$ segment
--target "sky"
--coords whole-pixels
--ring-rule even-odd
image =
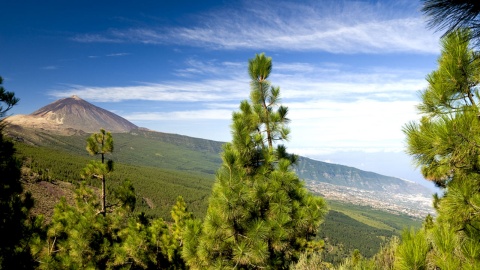
[[[28,114],[58,99],[75,95],[123,117],[139,126],[159,131],[219,141],[231,141],[231,116],[241,101],[249,98],[250,89],[247,68],[248,60],[263,52],[272,59],[273,67],[269,81],[281,89],[282,104],[289,107],[291,138],[286,144],[290,152],[318,160],[345,165],[414,181],[432,187],[422,177],[405,151],[406,145],[402,128],[407,122],[420,120],[415,106],[419,103],[419,92],[426,87],[425,76],[437,68],[440,34],[427,27],[426,19],[420,11],[422,2],[416,0],[368,1],[321,0],[289,1],[251,1],[247,0],[201,1],[168,0],[150,1],[48,1],[5,1],[1,4],[0,27],[0,76],[4,78],[3,86],[20,98],[20,103],[11,110],[10,114]]]

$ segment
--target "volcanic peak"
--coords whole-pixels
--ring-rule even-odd
[[[125,133],[138,128],[136,125],[121,117],[111,112],[96,106],[86,101],[75,95],[57,100],[41,108],[29,115],[25,116],[13,116],[10,120],[13,124],[17,124],[30,127],[48,129],[46,130],[70,129],[81,130],[88,133],[98,132],[101,129],[116,133]]]

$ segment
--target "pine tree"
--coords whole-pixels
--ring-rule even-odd
[[[101,162],[95,161],[91,161],[84,170],[82,174],[83,178],[84,177],[88,176],[100,179],[102,184],[101,208],[101,212],[104,216],[106,213],[106,175],[112,171],[113,171],[113,160],[108,160],[105,164],[105,154],[113,152],[113,138],[110,132],[106,132],[104,129],[100,129],[100,133],[95,133],[90,136],[87,140],[87,144],[86,149],[90,155],[101,155]]]
[[[323,246],[321,242],[314,241],[320,224],[327,210],[325,200],[308,193],[302,182],[291,169],[292,163],[296,160],[296,156],[287,153],[284,145],[279,145],[275,148],[276,143],[287,139],[289,131],[286,125],[289,121],[287,117],[288,109],[280,104],[280,88],[272,87],[267,79],[272,69],[271,58],[261,54],[249,61],[249,72],[251,79],[251,87],[250,102],[246,101],[241,102],[240,111],[232,114],[232,142],[224,145],[222,156],[223,163],[217,174],[205,219],[202,224],[198,221],[187,222],[184,237],[185,244],[183,255],[188,265],[194,269],[242,268],[247,269],[259,268],[274,269],[287,269],[292,262],[297,261],[301,253],[307,249],[316,250]]]
[[[161,219],[148,219],[143,214],[137,215],[131,215],[132,203],[130,199],[123,201],[122,207],[113,208],[112,212],[105,216],[98,213],[99,201],[94,191],[83,184],[75,192],[75,205],[69,205],[65,199],[55,206],[54,213],[51,223],[47,226],[47,233],[45,241],[38,243],[37,249],[39,250],[38,260],[40,269],[182,269],[184,264],[179,255],[179,246],[178,237],[172,229],[174,225],[170,227]],[[191,215],[178,202],[172,211],[177,216],[184,220]],[[130,182],[126,181],[121,189],[132,193]],[[181,226],[180,222],[176,225]]]
[[[451,182],[459,177],[463,177],[472,172],[479,171],[480,167],[477,161],[480,150],[477,139],[480,128],[477,109],[478,95],[477,86],[480,82],[480,60],[463,40],[469,36],[469,31],[463,30],[452,33],[442,41],[443,50],[439,60],[439,68],[427,76],[428,88],[421,93],[422,103],[417,107],[423,116],[420,123],[410,123],[405,126],[404,131],[407,135],[408,153],[414,157],[425,178],[432,181],[439,186],[446,187]]]
[[[176,203],[172,208],[171,212],[171,216],[174,222],[170,228],[170,234],[172,239],[171,252],[169,252],[169,259],[173,265],[175,265],[179,269],[183,269],[187,268],[181,255],[184,242],[184,232],[188,222],[193,221],[193,214],[187,210],[187,206],[182,196],[178,196]]]
[[[113,227],[112,222],[107,222],[106,218],[102,215],[97,214],[98,200],[93,190],[88,188],[83,183],[75,192],[75,205],[71,206],[63,198],[55,207],[51,222],[48,227],[47,232],[47,238],[39,258],[40,264],[40,269],[95,269],[104,268],[110,246],[110,238],[108,235],[109,230],[107,229],[109,225]]]
[[[2,86],[3,82],[3,79],[0,75],[0,102],[4,104],[0,104],[0,119],[3,119],[8,111],[19,102],[19,99],[15,96],[14,92],[6,91],[4,87]],[[5,106],[6,104],[6,107],[2,107]]]
[[[438,62],[438,69],[427,76],[428,86],[421,94],[422,102],[418,107],[422,117],[419,123],[409,123],[404,128],[408,145],[408,153],[412,155],[420,168],[425,178],[431,180],[444,190],[443,196],[434,196],[434,206],[438,213],[436,220],[427,219],[423,228],[418,232],[405,233],[397,251],[398,265],[402,265],[404,269],[421,269],[428,265],[444,269],[478,269],[480,265],[480,214],[478,210],[480,202],[480,114],[478,109],[480,98],[478,87],[480,83],[480,59],[466,41],[471,39],[470,30],[460,29],[446,36],[442,41],[442,52]]]
[[[397,248],[397,258],[395,262],[395,269],[410,270],[416,270],[427,269],[427,254],[430,250],[429,242],[428,242],[425,231],[423,229],[416,232],[413,228],[409,230],[405,229],[402,234],[402,242]]]

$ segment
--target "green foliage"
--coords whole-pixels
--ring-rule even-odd
[[[134,130],[129,133],[115,133],[115,151],[109,157],[117,163],[118,162],[141,166],[156,167],[165,169],[214,175],[216,170],[221,163],[221,159],[219,155],[221,151],[222,143],[218,142],[178,135],[144,130]],[[29,144],[46,147],[61,151],[66,151],[73,155],[85,156],[85,141],[90,136],[79,134],[68,136],[64,136],[38,130],[23,129],[21,133],[8,130]]]
[[[396,256],[399,240],[397,237],[392,237],[391,240],[383,245],[380,250],[374,257],[370,258],[364,258],[358,250],[354,250],[350,256],[345,258],[342,263],[338,265],[335,269],[340,270],[348,270],[352,269],[359,270],[388,270],[399,269],[395,267]]]
[[[82,178],[92,177],[93,178],[98,178],[102,179],[102,177],[110,172],[110,168],[107,167],[107,164],[102,163],[99,161],[91,160],[84,169],[81,174]]]
[[[478,269],[480,265],[480,214],[478,210],[480,203],[480,123],[478,106],[480,99],[478,88],[480,81],[480,59],[478,53],[469,48],[470,31],[461,29],[451,33],[442,40],[442,53],[438,61],[439,67],[427,77],[428,88],[422,92],[422,102],[418,107],[423,116],[420,123],[410,123],[403,129],[407,136],[408,151],[415,159],[425,177],[445,189],[442,196],[434,196],[434,205],[439,215],[435,221],[430,218],[426,219],[423,228],[419,232],[407,231],[402,235],[402,241],[397,250],[397,265],[405,269],[424,269],[428,266],[443,269]]]
[[[430,249],[430,245],[426,237],[425,231],[422,230],[416,231],[413,229],[405,229],[402,235],[402,242],[397,248],[396,252],[397,256],[395,265],[396,269],[414,270],[427,269],[427,261],[426,259],[427,253]]]
[[[257,145],[262,139],[262,143],[268,143],[268,148],[272,151],[274,142],[279,141],[288,140],[288,136],[290,131],[287,125],[290,120],[287,118],[288,108],[279,104],[280,100],[280,88],[271,86],[268,78],[272,69],[271,58],[262,53],[255,56],[255,58],[249,60],[249,65],[248,69],[251,80],[251,89],[250,96],[251,104],[245,101],[240,106],[242,113],[233,115],[234,125],[254,125],[242,131],[247,132],[251,132],[253,126],[258,129],[253,137],[256,141]],[[281,154],[286,154],[285,148],[279,144],[277,153],[278,157],[282,158]],[[247,134],[238,133],[243,137]],[[283,156],[284,159],[290,156]],[[290,157],[295,159],[295,156]]]
[[[90,136],[87,140],[87,144],[86,149],[90,155],[96,155],[100,154],[102,157],[102,163],[104,163],[104,156],[105,154],[113,152],[114,145],[113,144],[113,138],[110,132],[107,132],[103,129],[101,129],[99,133],[95,133]]]
[[[117,162],[115,171],[109,175],[109,186],[112,191],[109,197],[109,203],[116,206],[122,205],[113,191],[122,186],[122,179],[131,179],[131,184],[135,186],[135,191],[139,194],[135,198],[137,202],[135,209],[137,213],[143,211],[149,216],[160,217],[167,221],[174,222],[175,218],[170,217],[170,210],[175,203],[177,195],[181,194],[185,199],[186,204],[194,212],[196,217],[204,217],[207,206],[206,198],[211,189],[212,181],[209,177],[198,172],[194,174],[175,170],[168,170],[143,166],[134,166]],[[26,166],[34,170],[42,169],[48,172],[49,178],[54,181],[59,180],[67,180],[75,183],[80,180],[78,172],[82,169],[82,165],[88,162],[88,157],[75,155],[71,152],[57,151],[50,148],[29,146],[18,142],[16,146],[19,150],[18,155],[26,160]],[[361,222],[365,223],[378,229],[369,228],[373,234],[377,233],[382,234],[384,229],[393,231],[401,229],[403,225],[416,223],[407,217],[394,215],[366,207],[334,202],[329,202],[333,210],[339,211]],[[329,228],[340,226],[336,222],[328,222],[332,215],[326,215],[325,223],[321,230],[323,239],[324,232],[330,232],[325,234],[330,239],[340,238],[344,237],[344,232],[339,230],[333,230]],[[350,235],[349,241],[356,238],[359,244],[348,250],[344,245],[338,244],[347,255],[355,248],[359,249],[366,258],[368,253],[363,247],[364,239],[362,233]],[[198,244],[184,234],[182,253],[186,251],[189,243],[195,253]],[[362,232],[364,224],[357,223],[352,232],[358,231]],[[200,221],[187,221],[186,224],[197,224],[197,229],[201,229]],[[81,137],[75,136],[61,140],[76,140],[84,141]],[[146,203],[147,198],[155,206],[151,209]],[[97,181],[89,181],[89,185],[99,186]],[[118,156],[112,153],[112,158],[119,160]],[[79,147],[79,153],[85,152]],[[341,243],[341,240],[336,240],[336,243]],[[378,234],[375,241],[380,239]]]
[[[380,251],[372,258],[372,269],[393,270],[395,265],[396,256],[395,255],[399,242],[399,238],[394,236],[391,240],[381,247]]]
[[[311,252],[305,252],[301,254],[297,263],[293,263],[290,267],[291,270],[322,270],[333,269],[333,265],[331,263],[325,262],[323,261],[322,256],[319,252],[309,253]]]
[[[98,199],[93,190],[83,185],[76,191],[75,206],[68,205],[64,199],[55,207],[53,219],[47,228],[46,240],[38,242],[36,247],[39,251],[38,260],[40,269],[173,269],[182,268],[184,264],[180,257],[181,236],[182,232],[180,228],[192,215],[185,210],[184,200],[180,199],[172,211],[175,221],[173,225],[169,226],[161,219],[148,219],[143,215],[129,215],[131,206],[124,208],[115,208],[108,216],[101,215],[98,209]],[[132,192],[131,184],[127,180],[122,189],[128,193]]]
[[[87,152],[91,155],[101,155],[101,162],[95,161],[91,161],[83,171],[81,176],[84,178],[88,176],[100,179],[102,184],[101,209],[103,215],[107,214],[106,213],[106,178],[107,174],[113,171],[113,160],[108,160],[105,164],[105,154],[112,152],[114,147],[113,142],[113,138],[110,132],[106,132],[104,129],[100,129],[100,133],[95,133],[90,136],[87,140],[87,144],[86,148]]]
[[[24,245],[24,240],[27,236],[26,226],[27,216],[30,209],[34,204],[29,195],[24,198],[20,196],[23,190],[20,180],[20,164],[18,160],[14,158],[14,148],[12,143],[5,140],[2,130],[0,130],[0,221],[0,268],[6,269],[15,264],[17,260],[24,260],[22,257],[28,258],[29,251],[22,250]]]
[[[126,179],[119,187],[113,190],[113,197],[118,200],[118,204],[123,208],[128,210],[132,212],[135,210],[136,203],[137,201],[136,196],[135,189],[132,183],[129,179]]]
[[[185,262],[182,258],[182,252],[183,246],[185,242],[184,237],[186,227],[188,223],[193,221],[193,217],[192,213],[187,210],[187,206],[182,196],[178,196],[176,203],[172,208],[171,212],[171,216],[174,222],[170,227],[170,235],[172,240],[172,244],[170,246],[169,260],[174,263],[177,268],[186,268]]]
[[[422,92],[422,102],[418,107],[420,112],[424,115],[420,123],[410,123],[403,128],[407,136],[408,153],[412,155],[417,163],[421,167],[423,175],[440,186],[445,187],[454,175],[459,175],[469,171],[478,171],[480,164],[478,160],[480,153],[478,145],[480,141],[478,136],[480,129],[477,106],[479,93],[476,86],[480,83],[480,60],[463,40],[469,35],[469,31],[463,30],[454,33],[445,38],[442,43],[443,47],[442,53],[439,59],[439,68],[427,77],[429,84],[428,88]]]
[[[193,217],[192,213],[187,211],[187,206],[182,196],[178,196],[176,204],[172,207],[171,214],[172,218],[174,222],[172,226],[172,230],[174,238],[179,244],[182,240],[183,231],[185,227],[187,222],[192,219],[193,219]]]
[[[91,269],[97,268],[104,257],[105,253],[109,246],[106,235],[107,231],[106,229],[108,222],[102,215],[98,215],[98,201],[92,189],[83,186],[76,191],[76,206],[69,206],[66,201],[62,200],[55,208],[53,217],[50,225],[47,231],[47,239],[39,260],[41,269],[55,269],[68,268],[72,269],[76,268]]]
[[[197,220],[187,223],[186,241],[183,255],[188,265],[194,269],[242,268],[246,269],[255,268],[281,269],[288,268],[291,263],[296,261],[305,250],[320,250],[324,243],[314,240],[321,222],[327,210],[325,201],[308,193],[298,177],[290,168],[296,156],[287,154],[283,146],[273,148],[274,141],[286,140],[288,129],[285,125],[288,121],[286,108],[278,105],[279,97],[279,88],[271,87],[267,79],[271,70],[271,59],[262,54],[249,61],[249,71],[252,81],[251,102],[243,101],[240,105],[240,111],[233,114],[232,132],[233,138],[231,143],[225,144],[222,155],[223,165],[217,172],[205,219],[202,225]]]
[[[355,249],[358,249],[363,258],[359,264],[358,269],[393,269],[396,253],[396,247],[399,241],[398,237],[403,228],[411,226],[417,228],[421,228],[421,221],[413,219],[407,216],[398,215],[389,213],[366,206],[362,206],[334,201],[328,201],[329,205],[331,209],[325,218],[325,222],[321,225],[318,237],[325,240],[325,247],[322,253],[323,261],[336,265],[341,269],[353,269],[352,261],[350,256]]]

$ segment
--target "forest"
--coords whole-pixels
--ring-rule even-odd
[[[356,206],[337,205],[309,192],[292,169],[298,158],[283,145],[289,138],[289,109],[280,103],[280,88],[272,85],[268,79],[272,69],[272,59],[261,52],[248,61],[251,91],[249,99],[241,102],[231,121],[232,140],[219,148],[220,168],[212,168],[211,163],[216,157],[198,154],[198,163],[191,164],[191,169],[182,171],[171,168],[157,168],[144,164],[129,164],[110,159],[111,153],[116,151],[116,135],[102,129],[82,139],[85,147],[71,150],[85,152],[91,156],[74,155],[59,149],[37,147],[13,141],[4,134],[6,127],[2,119],[0,126],[0,269],[480,269],[480,131],[479,110],[480,58],[477,49],[480,42],[480,4],[474,1],[425,0],[423,10],[432,26],[447,30],[441,41],[442,50],[438,60],[438,68],[426,76],[428,85],[420,94],[421,101],[417,107],[421,120],[404,124],[403,130],[407,139],[407,152],[421,169],[423,176],[441,188],[443,193],[434,197],[435,217],[428,215],[419,227],[400,228],[394,218],[382,224],[385,215]],[[70,199],[64,196],[55,206],[50,216],[31,214],[35,203],[31,193],[24,191],[26,181],[55,183],[58,178],[68,181],[75,187]],[[5,89],[0,77],[0,119],[20,101],[14,93]],[[359,222],[354,215],[362,216],[370,224]],[[208,180],[212,170],[216,172],[214,181]],[[151,186],[150,177],[159,183]]]

